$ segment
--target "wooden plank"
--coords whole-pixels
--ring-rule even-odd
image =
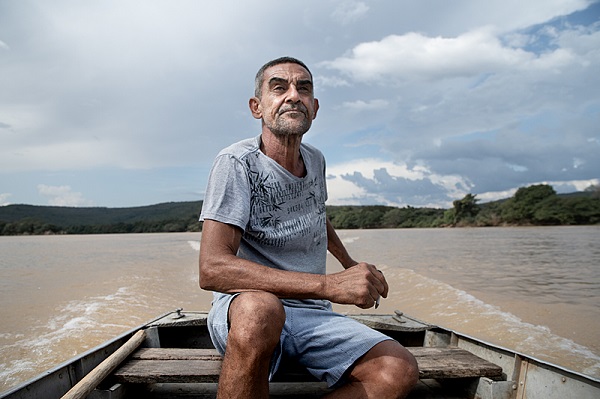
[[[221,369],[221,360],[144,360],[132,359],[126,363],[113,374],[118,382],[139,383],[196,383],[217,382]]]
[[[213,349],[157,348],[144,348],[138,350],[129,361],[114,373],[118,381],[135,383],[198,382],[217,382],[219,377],[222,357]],[[457,348],[435,348],[411,347],[407,348],[415,357],[419,366],[420,379],[441,379],[487,377],[494,379],[502,379],[502,368],[475,355],[463,349]]]
[[[419,366],[420,376],[421,379],[465,378],[476,377],[501,378],[503,376],[502,367],[483,359],[463,349],[451,347],[447,348],[414,347],[412,348],[407,348],[415,357]]]
[[[148,360],[220,360],[223,358],[216,349],[198,349],[176,348],[140,348],[132,355],[131,359]]]

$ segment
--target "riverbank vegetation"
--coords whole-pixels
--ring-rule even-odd
[[[335,228],[342,229],[463,227],[502,226],[594,225],[600,223],[600,187],[593,186],[583,192],[558,195],[550,185],[541,184],[519,188],[513,197],[500,201],[481,203],[476,195],[470,194],[453,202],[453,207],[448,209],[380,206],[327,206],[327,214]],[[201,231],[201,224],[198,220],[202,201],[158,204],[144,207],[122,208],[79,208],[21,205],[11,205],[0,207],[0,235],[83,234],[174,232],[190,232]]]

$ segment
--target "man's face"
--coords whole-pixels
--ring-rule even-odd
[[[312,80],[308,71],[298,64],[286,63],[273,66],[265,70],[260,99],[255,97],[250,100],[250,106],[253,116],[258,119],[262,119],[264,126],[277,135],[302,135],[308,131],[318,110],[318,102],[314,97]]]

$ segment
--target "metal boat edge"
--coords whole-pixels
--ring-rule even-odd
[[[471,383],[472,397],[484,399],[544,399],[557,398],[595,399],[600,397],[600,379],[559,366],[523,353],[481,340],[445,327],[435,326],[396,311],[396,314],[347,314],[374,328],[398,333],[421,330],[424,335],[422,346],[431,347],[442,347],[455,346],[466,350],[484,359],[501,366],[506,377],[506,381],[493,381],[483,377]],[[206,324],[207,311],[187,311],[182,314],[180,309],[163,314],[76,356],[0,394],[0,399],[36,399],[59,398],[139,330],[163,327],[201,326]]]

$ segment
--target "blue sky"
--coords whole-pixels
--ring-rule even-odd
[[[207,175],[216,153],[230,143],[259,134],[260,126],[247,109],[256,70],[266,61],[287,54],[301,59],[312,69],[321,110],[305,140],[324,151],[328,167],[329,204],[371,204],[450,207],[452,202],[471,192],[483,201],[511,196],[518,187],[542,183],[552,184],[558,192],[573,192],[600,183],[600,2],[584,0],[393,1],[311,0],[287,3],[279,0],[233,1],[55,1],[0,0],[0,204],[122,207],[203,199]]]

